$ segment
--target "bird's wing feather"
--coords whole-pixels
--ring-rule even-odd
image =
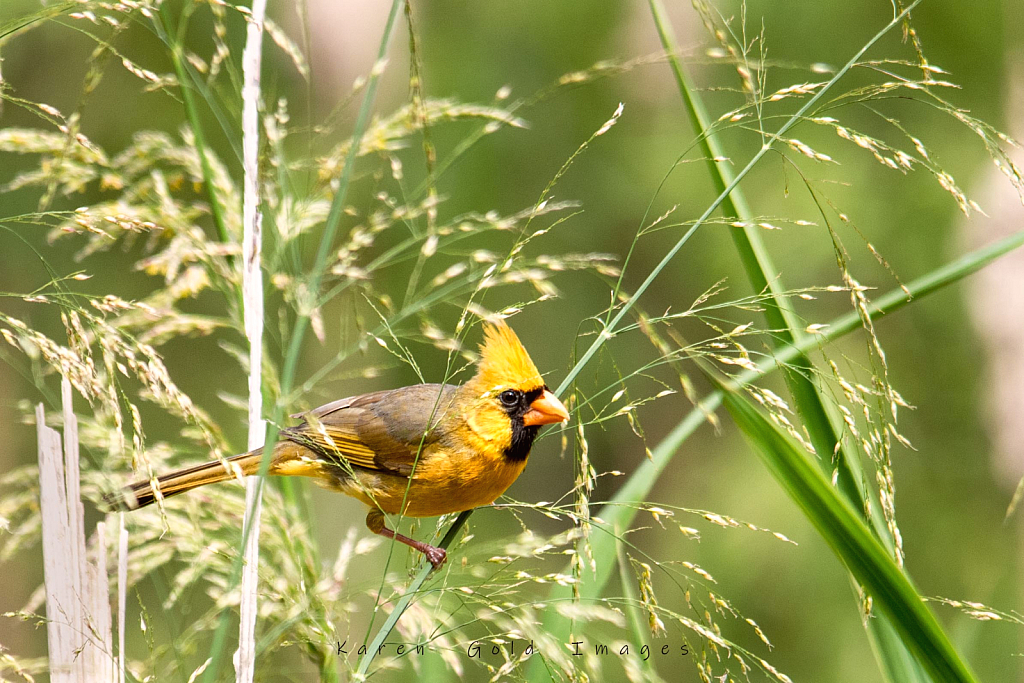
[[[310,448],[329,461],[340,465],[339,458],[344,459],[349,465],[409,476],[423,444],[424,448],[437,439],[428,432],[429,418],[434,415],[433,425],[450,406],[454,387],[449,385],[425,384],[388,391],[376,392],[334,401],[303,415],[306,421],[301,425],[283,431],[286,437]]]
[[[364,405],[371,404],[382,399],[386,395],[393,393],[392,389],[347,397],[330,402],[307,412],[292,414],[291,418],[301,418],[306,419],[310,416],[321,419],[330,414],[350,407],[355,404]]]

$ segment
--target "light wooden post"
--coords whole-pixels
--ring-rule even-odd
[[[64,432],[64,448],[62,453],[60,433],[45,425],[45,413],[41,403],[36,409],[40,486],[40,501],[50,673],[52,683],[113,683],[115,674],[111,630],[111,618],[106,563],[105,523],[97,526],[93,556],[87,552],[83,520],[84,514],[80,496],[79,459],[77,424],[72,408],[72,388],[66,378],[62,384]]]

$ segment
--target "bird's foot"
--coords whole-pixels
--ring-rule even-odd
[[[385,526],[383,513],[375,509],[371,509],[367,516],[366,522],[367,526],[372,532],[400,542],[424,554],[435,570],[440,568],[446,562],[447,556],[445,549],[416,540],[395,532]]]
[[[427,544],[422,544],[425,546],[421,549],[426,558],[433,566],[435,570],[439,569],[445,562],[447,558],[447,554],[445,549]]]

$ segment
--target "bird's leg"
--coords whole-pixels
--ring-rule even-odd
[[[446,551],[442,548],[438,547],[416,540],[395,532],[386,527],[384,514],[379,509],[373,508],[369,512],[366,518],[366,525],[371,532],[393,539],[423,553],[436,570],[446,561]]]

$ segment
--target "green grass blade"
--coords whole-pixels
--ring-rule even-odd
[[[308,279],[308,289],[314,297],[319,296],[320,284],[329,264],[328,260],[334,248],[334,239],[338,229],[357,156],[372,113],[375,96],[398,13],[405,0],[393,0],[378,52],[378,57],[368,79],[364,96],[355,124],[349,150],[344,162],[336,191],[332,201],[318,248],[315,262]],[[282,373],[282,396],[287,396],[291,388],[301,349],[301,345],[310,320],[311,310],[299,315],[289,344]]]
[[[651,631],[649,626],[641,616],[644,612],[640,597],[635,586],[636,578],[629,564],[624,544],[620,541],[616,541],[616,558],[622,589],[622,593],[626,603],[625,610],[633,643],[643,643],[651,639]],[[664,680],[658,675],[652,658],[641,659],[639,665],[648,683],[659,683]],[[616,540],[620,530],[616,530]]]
[[[722,203],[722,212],[730,222],[742,221],[743,227],[730,225],[729,229],[743,269],[754,292],[766,292],[771,296],[763,308],[768,327],[773,329],[777,347],[792,344],[802,336],[778,273],[762,240],[759,230],[753,226],[753,216],[740,188],[735,187]],[[725,153],[713,131],[701,97],[692,87],[678,56],[678,48],[661,0],[649,0],[651,11],[691,123],[698,136],[698,146],[703,153],[710,178],[719,194],[732,185],[734,178]],[[838,439],[814,380],[811,361],[801,354],[791,362],[793,370],[786,372],[786,381],[798,413],[802,416],[812,443],[819,454],[832,454]],[[835,455],[839,488],[856,507],[863,508],[863,500],[870,494],[863,486],[859,460],[851,459],[841,447]],[[893,550],[888,530],[883,519],[879,516],[872,520],[879,536]],[[881,507],[875,503],[870,509],[877,511]]]
[[[705,415],[721,406],[722,393],[716,390],[704,398],[652,451],[652,457],[642,461],[615,495],[596,515],[610,529],[629,529],[638,510],[628,504],[645,500],[660,475],[671,462],[685,441],[705,420]],[[1002,256],[1024,245],[1024,230],[963,256],[908,283],[909,299],[902,288],[896,288],[875,299],[869,307],[871,319],[876,320],[962,279]],[[750,383],[797,357],[844,336],[860,328],[861,322],[856,312],[852,311],[833,320],[820,336],[803,338],[796,344],[779,349],[774,356],[759,364],[759,372],[746,372],[737,377],[740,384]],[[591,535],[591,545],[596,564],[596,574],[580,585],[580,599],[586,601],[598,599],[615,569],[610,558],[614,557],[616,537],[602,532]],[[567,633],[570,621],[550,607],[544,614],[542,629],[548,633]],[[872,645],[888,651],[893,633],[889,631],[871,633]],[[571,597],[571,592],[553,587],[551,597]]]
[[[610,501],[614,504],[601,509],[598,516],[613,528],[628,529],[637,510],[620,504],[644,500],[662,472],[685,441],[705,420],[705,415],[717,409],[721,403],[721,393],[716,390],[703,399],[652,451],[652,457],[642,462]],[[974,273],[1000,257],[1024,245],[1024,230],[963,256],[906,284],[911,297],[898,287],[877,298],[869,307],[869,316],[875,321],[962,279]],[[797,357],[844,336],[860,328],[861,321],[856,312],[849,312],[833,320],[825,329],[822,335],[815,338],[804,337],[799,343],[780,349],[770,358],[758,365],[759,372],[744,372],[737,378],[740,384],[750,383]],[[595,557],[598,561],[600,576],[601,558],[609,559],[615,540],[602,534],[592,540]]]
[[[917,0],[905,8],[861,47],[833,77],[773,134],[768,136],[760,149],[739,172],[724,184],[715,200],[668,252],[636,290],[621,306],[617,314],[576,363],[556,391],[560,395],[570,386],[582,368],[614,333],[618,325],[638,299],[699,227],[721,206],[728,201],[735,212],[736,206],[731,197],[741,181],[770,149],[777,140],[800,121],[817,103],[861,58],[878,40],[898,24],[921,0]],[[704,416],[691,414],[669,436],[664,443],[677,445],[661,451],[660,467],[664,467],[674,456],[675,450],[703,420]],[[612,569],[599,559],[595,581],[582,582],[579,588],[581,598],[598,598]],[[570,629],[568,620],[550,609],[545,616],[546,631],[564,633]],[[658,455],[641,465],[626,486],[632,491],[647,490],[653,482],[637,481],[637,473],[649,470],[645,466],[654,462]],[[614,556],[614,549],[606,546],[601,554],[595,546],[594,558],[610,558]],[[530,675],[538,675],[541,665],[538,658],[529,668]],[[795,343],[785,347],[796,350],[801,340],[791,340]],[[753,270],[764,273],[754,258]],[[796,352],[789,360],[796,361],[800,352]],[[633,511],[622,511],[631,520]],[[598,539],[608,534],[596,534]],[[626,528],[628,521],[619,527]],[[780,328],[787,328],[784,321]],[[712,176],[719,177],[717,170]]]
[[[81,3],[76,0],[69,0],[65,2],[48,6],[33,13],[22,16],[6,22],[0,26],[0,40],[1,40],[17,32],[39,22],[61,15],[73,9],[81,7]]]
[[[976,680],[967,665],[960,657],[908,578],[899,568],[862,520],[860,515],[833,487],[807,453],[759,412],[742,394],[712,378],[723,393],[723,404],[771,473],[798,505],[839,558],[872,598],[875,609],[887,614],[896,632],[935,680],[966,683]]]
[[[742,227],[730,226],[730,233],[753,291],[770,293],[771,300],[766,303],[764,314],[770,328],[776,330],[776,344],[791,344],[802,336],[787,298],[781,295],[784,287],[758,231],[753,225],[752,214],[741,190],[737,187],[722,204],[723,213],[729,218],[743,223]],[[678,56],[678,47],[661,0],[649,0],[652,15],[692,126],[699,137],[698,144],[703,153],[709,174],[717,191],[721,192],[732,183],[732,172],[726,161],[726,155],[711,127],[702,99],[692,86]],[[803,353],[793,360],[794,369],[786,372],[786,381],[796,409],[802,418],[815,449],[820,454],[832,453],[838,441],[836,433],[813,375],[811,362]],[[873,494],[865,486],[859,459],[850,457],[845,448],[838,447],[834,459],[838,474],[837,482],[839,490],[856,509],[869,512],[866,516],[874,532],[892,555],[896,552],[893,539]],[[880,669],[890,681],[918,681],[926,677],[883,617],[865,622]],[[818,463],[824,468],[829,467],[829,461],[823,458]],[[867,499],[872,499],[872,505],[864,504]]]
[[[716,191],[721,193],[733,183],[734,177],[725,153],[709,124],[709,118],[700,95],[693,88],[678,56],[679,49],[661,0],[649,0],[653,19],[684,103],[685,109],[694,131],[698,136],[697,145],[703,156]],[[765,305],[771,312],[765,311],[772,325],[792,338],[795,327],[793,314],[785,298],[779,297],[782,288],[778,281],[777,274],[757,229],[749,226],[739,227],[730,225],[729,230],[733,238],[741,261],[755,291],[769,291],[773,300]],[[740,188],[736,187],[722,201],[722,211],[725,216],[749,222],[752,216],[749,206]]]
[[[216,192],[213,170],[207,152],[207,146],[192,88],[192,82],[185,70],[181,43],[171,40],[169,31],[164,28],[161,18],[169,13],[168,5],[164,4],[161,8],[161,14],[153,16],[154,27],[162,40],[169,46],[170,54],[182,95],[188,121],[194,137],[194,142],[199,159],[203,180],[218,238],[224,244],[230,243],[231,239],[227,229],[222,206]],[[230,256],[227,261],[233,261]]]
[[[931,678],[921,664],[912,654],[890,620],[879,613],[870,621],[866,630],[869,637],[869,642],[884,679],[888,683],[931,683]]]

